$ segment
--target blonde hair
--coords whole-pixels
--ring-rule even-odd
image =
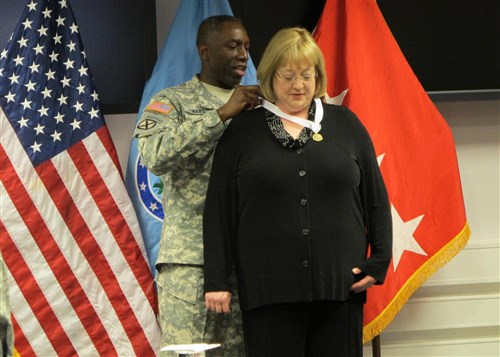
[[[315,97],[318,98],[324,95],[326,91],[326,75],[324,59],[322,52],[311,35],[306,29],[298,27],[281,29],[273,37],[267,46],[265,50],[257,70],[257,77],[259,81],[260,89],[265,98],[270,101],[274,102],[275,98],[273,88],[273,76],[278,68],[290,63],[295,63],[299,64],[306,63],[314,65],[318,75],[316,79]]]

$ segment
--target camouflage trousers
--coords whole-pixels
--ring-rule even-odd
[[[203,267],[199,266],[175,264],[161,264],[156,279],[158,290],[159,320],[162,333],[162,347],[173,344],[212,343],[220,343],[221,347],[206,352],[207,357],[217,356],[232,357],[245,356],[243,338],[241,313],[237,294],[235,278],[232,282],[232,288],[231,314],[218,314],[212,311],[206,311],[203,284]],[[174,356],[174,353],[163,352],[161,356]]]

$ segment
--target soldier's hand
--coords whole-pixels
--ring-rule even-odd
[[[223,122],[235,116],[244,110],[251,110],[262,102],[259,97],[261,95],[259,86],[255,85],[245,86],[237,85],[233,93],[228,102],[218,109],[219,116]]]
[[[221,291],[217,292],[209,292],[205,293],[205,304],[207,309],[214,311],[218,313],[228,313],[231,311],[230,309],[231,293],[227,291]]]

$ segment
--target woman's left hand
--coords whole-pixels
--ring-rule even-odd
[[[364,278],[352,285],[350,290],[355,293],[358,293],[366,290],[374,285],[376,281],[376,279],[371,276],[367,275]],[[352,272],[356,275],[362,273],[360,269],[356,267],[357,268],[353,268]]]

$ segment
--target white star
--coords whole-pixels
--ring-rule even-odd
[[[14,61],[16,64],[17,65],[22,65],[22,63],[24,59],[24,57],[20,57],[19,53],[16,58],[15,57]]]
[[[24,47],[28,47],[27,46],[28,39],[25,39],[23,36],[21,39],[17,41],[19,43],[20,47],[20,48]]]
[[[52,90],[47,88],[47,87],[43,90],[45,91],[40,92],[44,95],[44,100],[47,97],[51,97],[51,94]]]
[[[68,97],[63,95],[62,92],[59,98],[56,99],[58,100],[60,105],[67,104],[67,99]]]
[[[64,62],[65,67],[66,65],[66,70],[71,69],[69,68],[74,68],[73,65],[73,63],[76,61],[72,61],[68,58],[66,62]]]
[[[64,24],[65,18],[64,18],[59,15],[57,19],[56,20],[56,21],[58,25],[59,26],[63,26]]]
[[[81,51],[81,53],[84,59],[86,59],[86,55],[85,51]]]
[[[25,29],[30,28],[31,30],[31,25],[33,22],[34,21],[29,21],[28,17],[23,24],[25,28]]]
[[[74,32],[78,33],[78,26],[74,23],[70,26],[71,32],[72,33],[76,33]]]
[[[23,116],[18,122],[20,126],[20,128],[24,127],[28,127],[27,122],[28,124],[28,119],[25,119]]]
[[[45,126],[40,125],[40,122],[34,129],[38,136],[38,134],[43,134],[44,134],[43,128],[44,130]]]
[[[88,70],[88,68],[87,68],[82,65],[81,65],[80,69],[78,71],[80,72],[80,76],[84,76],[84,75],[88,76],[87,72]]]
[[[145,191],[147,187],[147,186],[143,181],[139,186],[141,191]]]
[[[26,108],[31,109],[31,105],[32,101],[28,101],[28,100],[26,97],[22,104],[20,105],[22,105],[24,110],[28,109]]]
[[[45,74],[46,75],[48,80],[52,79],[55,80],[55,76],[56,72],[51,70],[50,68]]]
[[[73,122],[69,125],[73,126],[73,130],[76,130],[77,128],[80,129],[80,125],[81,121],[77,121],[76,118],[75,118]]]
[[[30,79],[29,82],[24,86],[26,87],[28,91],[35,91],[35,85],[38,83],[33,83]]]
[[[95,102],[96,101],[98,100],[98,95],[96,91],[94,89],[94,91],[91,95]]]
[[[52,62],[57,61],[58,53],[57,53],[54,51],[52,51],[51,55],[48,56],[50,57]]]
[[[9,90],[9,93],[4,97],[7,99],[7,103],[12,102],[14,102],[15,94],[10,92]]]
[[[81,82],[78,87],[77,88],[77,89],[79,93],[80,94],[81,94],[85,93],[84,88],[85,90],[85,87]]]
[[[41,108],[37,110],[40,114],[41,118],[43,116],[48,116],[48,109],[50,108],[47,108],[42,105],[42,107]]]
[[[154,211],[158,209],[157,204],[155,203],[151,203],[150,207],[149,207],[151,211]]]
[[[95,117],[95,118],[99,118],[98,117],[99,110],[92,108],[90,112],[89,113],[91,117],[91,119]]]
[[[30,146],[33,150],[33,152],[41,152],[40,148],[42,145],[35,142],[34,144]]]
[[[47,32],[48,28],[46,28],[42,25],[37,31],[39,32],[41,38],[41,36],[47,36]]]
[[[55,119],[57,123],[61,123],[64,122],[64,115],[63,115],[60,113],[59,113],[53,118]]]
[[[29,11],[32,11],[36,10],[36,3],[35,3],[32,1],[31,3],[26,6],[31,10]]]
[[[82,106],[83,108],[83,103],[80,103],[78,100],[75,105],[72,106],[75,108],[77,114],[79,111],[83,111]]]
[[[52,16],[51,15],[52,10],[49,10],[47,7],[42,13],[44,14],[44,18],[48,18]]]
[[[69,48],[70,52],[75,51],[75,49],[76,43],[75,43],[72,41],[70,41],[67,46]]]
[[[328,96],[328,93],[325,94],[325,102],[329,104],[342,105],[342,103],[348,91],[348,89],[346,89],[338,95],[332,98]]]
[[[61,40],[62,36],[61,35],[57,35],[57,34],[53,37],[54,41],[54,44],[62,44]]]
[[[424,216],[423,214],[406,222],[403,221],[393,205],[391,205],[391,211],[393,223],[393,235],[394,239],[393,244],[393,256],[394,270],[395,272],[405,250],[414,253],[427,256],[427,254],[418,244],[413,235]]]
[[[68,78],[64,77],[60,82],[63,84],[63,88],[67,86],[69,86],[71,78]]]
[[[43,49],[45,47],[40,44],[36,44],[38,45],[32,49],[35,51],[35,54],[41,54],[44,52],[42,51]]]
[[[385,153],[382,154],[378,156],[377,157],[378,166],[380,167],[381,164],[385,155]]]
[[[7,58],[7,50],[6,49],[2,50],[2,51],[0,55],[0,59]]]
[[[66,2],[66,0],[62,0],[58,3],[62,6],[60,7],[63,8],[67,7]]]
[[[19,75],[16,76],[14,73],[9,78],[10,82],[11,80],[11,85],[15,83],[18,84],[19,84],[18,79],[19,79]]]
[[[36,73],[35,72],[39,73],[38,68],[41,65],[33,63],[31,66],[28,67],[30,68],[32,73]]]
[[[62,133],[55,131],[54,132],[54,133],[50,135],[53,139],[53,142],[60,141],[61,141],[61,135]]]

